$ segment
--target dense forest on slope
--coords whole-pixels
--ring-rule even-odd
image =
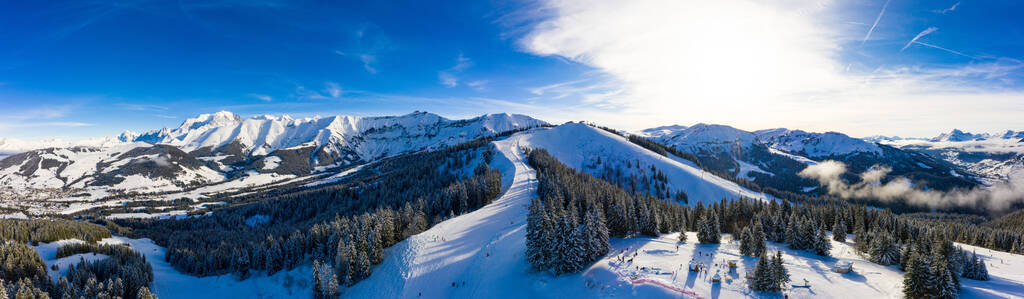
[[[153,280],[152,267],[141,254],[124,245],[97,245],[93,243],[112,235],[106,228],[92,223],[53,219],[40,219],[36,220],[0,220],[2,231],[0,244],[0,298],[104,298],[156,298],[149,293],[148,287]],[[57,259],[75,254],[92,252],[108,256],[94,261],[81,261],[67,269],[67,276],[58,278],[54,283],[46,269],[46,265],[37,252],[26,243],[50,242],[68,239],[86,240],[88,243],[70,243],[58,249]]]
[[[22,243],[30,242],[35,243],[42,242],[47,243],[59,240],[72,239],[76,239],[92,243],[111,237],[110,231],[102,226],[84,222],[60,219],[52,219],[29,221],[13,219],[0,219],[0,239],[14,241]]]
[[[1002,216],[984,224],[985,226],[997,229],[1000,229],[1012,231],[1022,234],[1024,234],[1024,210],[1018,210],[1018,211]]]
[[[501,174],[487,165],[495,154],[487,138],[451,147],[442,150],[404,155],[369,165],[337,184],[302,188],[270,194],[253,194],[240,204],[219,209],[211,215],[177,220],[116,220],[122,231],[134,237],[147,237],[168,248],[167,261],[183,272],[201,276],[235,273],[243,278],[258,270],[270,274],[315,260],[318,270],[331,270],[328,281],[321,281],[327,294],[336,294],[339,285],[354,284],[370,275],[373,266],[383,260],[384,249],[443,220],[475,210],[489,203],[499,195],[501,187]]]

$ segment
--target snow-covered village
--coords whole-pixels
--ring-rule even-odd
[[[1024,298],[1024,91],[1024,4],[1017,1],[758,1],[754,0],[524,1],[235,1],[61,0],[0,3],[0,295],[0,299],[85,298],[561,298]]]

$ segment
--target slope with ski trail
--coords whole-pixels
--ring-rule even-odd
[[[502,171],[505,193],[492,203],[478,210],[447,220],[417,235],[412,236],[388,249],[384,262],[376,267],[370,277],[347,290],[344,296],[355,298],[405,298],[422,296],[428,298],[479,297],[483,298],[504,297],[528,297],[523,288],[507,288],[522,279],[527,269],[526,260],[521,256],[525,246],[526,207],[531,197],[535,196],[536,184],[535,171],[527,165],[523,154],[519,148],[520,134],[492,143],[503,155],[496,155],[492,166]]]

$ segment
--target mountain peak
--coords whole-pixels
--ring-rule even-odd
[[[242,118],[238,115],[231,112],[222,110],[218,112],[209,114],[201,114],[193,118],[186,119],[178,129],[182,131],[194,130],[206,126],[222,126],[229,125],[241,122]]]
[[[681,131],[687,129],[687,126],[675,124],[673,125],[662,126],[650,128],[640,131],[638,135],[647,136],[645,137],[655,138],[671,134],[675,132]]]
[[[133,141],[140,136],[140,134],[129,130],[126,130],[120,134],[116,139],[122,142],[131,142]]]
[[[1008,130],[1000,137],[1003,139],[1020,139],[1024,138],[1024,131],[1018,131]]]
[[[944,133],[931,139],[931,141],[936,142],[941,142],[945,141],[952,142],[957,142],[977,140],[988,138],[988,134],[974,134],[962,131],[954,128],[948,133]]]

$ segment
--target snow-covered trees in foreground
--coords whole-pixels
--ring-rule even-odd
[[[679,205],[648,196],[634,196],[605,181],[567,167],[542,149],[529,151],[528,163],[537,170],[539,197],[531,200],[527,220],[526,258],[535,270],[550,270],[557,274],[570,273],[580,271],[608,252],[610,236],[622,237],[637,233],[653,236],[681,229],[686,221],[686,209]]]
[[[836,218],[836,221],[833,227],[833,240],[840,242],[845,242],[846,240],[847,228],[845,222],[840,218]]]
[[[756,291],[773,292],[780,292],[790,280],[788,270],[784,267],[780,250],[773,257],[769,258],[766,254],[762,253],[756,266],[752,276],[748,280],[749,287]]]
[[[765,235],[760,224],[755,222],[753,226],[747,226],[741,234],[740,243],[740,254],[748,256],[762,256],[766,251]]]
[[[697,236],[700,243],[708,243],[715,244],[720,243],[721,233],[720,224],[718,216],[714,211],[708,209],[701,217],[697,224]]]
[[[338,278],[334,270],[330,268],[330,265],[324,264],[317,260],[315,260],[313,264],[313,297],[318,299],[329,298],[336,298],[340,293],[340,288],[338,282]]]
[[[94,253],[107,255],[107,258],[88,262],[83,260],[67,269],[67,275],[53,282],[46,270],[45,264],[36,251],[23,243],[32,240],[41,240],[54,241],[62,239],[75,239],[96,241],[111,235],[107,229],[91,223],[49,219],[43,220],[3,220],[0,246],[0,296],[4,292],[17,298],[126,298],[130,299],[149,293],[140,290],[149,286],[153,279],[152,267],[141,254],[126,246],[118,245],[96,245],[92,243],[71,243],[57,249],[58,258],[80,253]],[[0,298],[7,299],[7,295]]]

